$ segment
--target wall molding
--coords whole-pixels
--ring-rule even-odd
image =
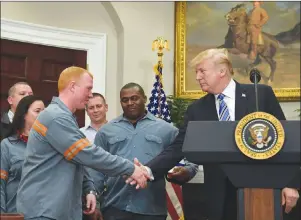
[[[107,35],[103,33],[98,33],[73,30],[41,25],[1,18],[1,38],[4,39],[12,40],[29,43],[72,49],[82,50],[87,51],[87,62],[89,70],[94,76],[94,86],[93,91],[105,94],[106,70],[106,57]],[[86,114],[86,123],[88,123],[89,119]]]

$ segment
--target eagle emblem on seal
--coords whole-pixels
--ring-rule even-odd
[[[262,149],[263,147],[267,147],[272,138],[271,136],[268,136],[269,131],[269,127],[264,124],[258,123],[256,124],[255,124],[249,128],[250,136],[248,139],[249,144],[259,149]]]

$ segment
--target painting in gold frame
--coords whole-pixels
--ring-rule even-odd
[[[177,97],[197,99],[207,94],[201,90],[195,79],[195,74],[193,69],[189,65],[189,61],[194,58],[197,54],[206,49],[220,46],[224,44],[226,35],[229,27],[225,17],[226,14],[239,4],[243,4],[246,9],[253,7],[251,2],[176,2],[175,6],[176,20],[176,28],[175,75],[175,92]],[[263,32],[269,32],[269,34],[285,34],[286,31],[280,28],[284,26],[285,30],[294,31],[299,24],[299,37],[292,43],[293,37],[289,39],[289,43],[285,45],[280,44],[279,52],[275,55],[277,65],[273,82],[262,79],[260,83],[271,85],[279,101],[300,101],[300,3],[290,4],[294,2],[265,2],[262,7],[266,9],[269,14],[269,19],[267,23],[263,28]],[[233,53],[230,57],[233,63],[234,71],[234,79],[241,83],[249,83],[249,73],[250,62],[246,54],[241,54],[237,55]],[[271,70],[270,66],[266,62],[262,62],[256,67],[264,74]],[[292,10],[296,10],[298,12],[289,14]],[[284,10],[283,14],[279,13]]]

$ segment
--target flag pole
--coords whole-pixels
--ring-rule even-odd
[[[157,64],[154,66],[154,70],[156,74],[159,78],[159,83],[161,87],[162,88],[163,88],[163,84],[162,73],[163,66],[162,59],[164,54],[163,51],[165,50],[169,51],[170,50],[168,41],[163,39],[163,37],[157,37],[157,39],[153,41],[152,46],[152,51],[157,50],[158,60]],[[158,94],[158,102],[159,100],[158,107],[158,113],[161,118],[162,111],[161,113],[161,89],[159,89]]]
[[[148,105],[148,111],[155,116],[171,124],[171,115],[163,87],[163,72],[162,74],[163,64],[162,59],[164,54],[164,50],[169,50],[169,46],[168,41],[163,39],[163,37],[159,37],[153,41],[152,45],[152,49],[157,51],[158,58],[158,62],[154,65],[155,79],[149,100],[150,101]],[[183,207],[182,195],[182,191],[181,186],[176,186],[175,184],[167,182],[166,187],[166,195],[167,209],[168,213],[167,220],[184,220]]]

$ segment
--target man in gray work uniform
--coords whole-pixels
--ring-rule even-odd
[[[78,109],[84,109],[89,100],[92,96],[93,82],[93,75],[86,70],[78,67],[70,67],[61,72],[58,82],[59,97],[54,97],[49,106],[39,115],[30,132],[25,155],[25,159],[20,183],[17,195],[17,211],[24,214],[26,220],[54,219],[57,220],[82,220],[82,203],[81,198],[82,194],[84,171],[84,166],[90,167],[98,170],[110,176],[121,176],[126,175],[137,180],[138,184],[138,188],[145,188],[149,177],[145,172],[130,161],[109,153],[89,142],[89,141],[80,130],[73,114]],[[94,213],[96,202],[95,195],[87,194],[87,209],[86,213]]]

